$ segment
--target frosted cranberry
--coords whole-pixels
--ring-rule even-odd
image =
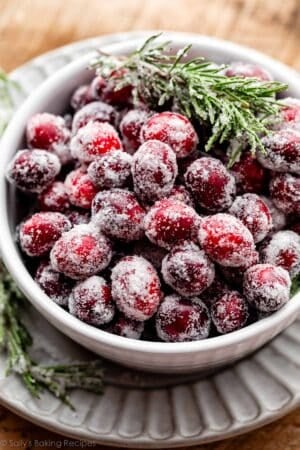
[[[52,183],[62,167],[57,156],[46,151],[42,150],[19,150],[16,154],[12,161],[10,163],[7,170],[7,177],[10,182],[16,185],[20,189],[26,192],[38,193],[44,190],[49,185]]]
[[[270,195],[273,202],[275,206],[280,210],[286,214],[291,214],[300,215],[300,198],[299,194],[300,190],[300,178],[297,177],[290,174],[278,174],[271,180],[270,185]]]
[[[288,128],[275,131],[266,136],[262,140],[262,144],[265,148],[265,152],[260,151],[257,153],[257,157],[261,165],[276,172],[292,172],[296,174],[300,174],[300,132],[291,128]]]
[[[245,299],[236,291],[229,291],[222,296],[212,305],[211,314],[212,320],[216,328],[219,333],[224,334],[232,332],[237,330],[243,328],[246,323],[249,316],[249,308],[247,303]]]
[[[235,267],[239,267],[247,264],[248,259],[252,257],[255,247],[253,237],[248,229],[243,224],[240,220],[228,214],[219,213],[215,215],[207,217],[201,219],[198,238],[201,246],[211,259],[223,266]]]
[[[145,212],[138,202],[134,194],[128,191],[119,189],[114,189],[112,190],[99,192],[94,199],[92,205],[92,215],[93,221],[103,233],[112,238],[126,241],[130,241],[140,239],[143,235],[143,221]]]
[[[217,300],[225,294],[229,289],[226,283],[223,279],[221,279],[219,275],[216,275],[212,284],[201,293],[201,300],[207,305],[211,305]]]
[[[284,269],[270,264],[258,264],[253,266],[246,271],[244,276],[243,291],[245,296],[249,303],[256,307],[259,311],[268,312],[272,312],[277,310],[283,306],[289,299],[289,297],[291,282],[288,272]]]
[[[82,321],[94,326],[100,326],[111,321],[115,312],[115,307],[111,297],[111,291],[110,287],[102,277],[94,275],[79,283],[74,287],[69,298],[69,312]]]
[[[113,150],[101,156],[91,163],[88,168],[88,174],[91,180],[100,188],[106,189],[122,187],[126,185],[130,179],[132,159],[131,155],[121,150]]]
[[[141,144],[141,139],[140,135],[142,127],[151,114],[148,111],[135,109],[127,112],[123,117],[120,124],[120,131],[123,138],[123,142],[127,152],[132,154],[138,149]]]
[[[244,153],[241,157],[239,161],[234,164],[231,168],[231,172],[235,178],[238,192],[241,193],[249,192],[258,194],[264,191],[267,184],[268,178],[268,173],[250,153]]]
[[[151,203],[168,195],[173,187],[177,174],[177,169],[176,156],[170,146],[159,141],[151,140],[151,141],[144,142],[133,156],[132,167],[132,174],[134,186],[134,190],[140,199],[146,202]]]
[[[195,240],[196,238],[200,219],[194,209],[183,203],[172,199],[164,199],[155,203],[146,215],[144,224],[146,235],[150,241],[159,246],[169,249],[181,241],[186,240]]]
[[[235,182],[234,178],[220,161],[214,158],[206,157],[202,157],[193,162],[186,171],[185,178],[185,183],[187,187],[191,192],[196,201],[200,207],[213,212],[225,210],[231,206],[236,192]]]
[[[92,81],[89,87],[89,91],[91,96],[94,100],[100,100],[102,97],[103,90],[105,87],[107,83],[105,79],[104,78],[100,76],[96,76]]]
[[[70,131],[66,125],[65,121],[62,117],[47,113],[37,113],[28,120],[26,131],[27,143],[30,149],[31,148],[41,149],[55,152],[63,147],[66,147],[70,138]]]
[[[67,307],[68,303],[68,299],[72,289],[72,281],[68,279],[63,275],[53,269],[51,265],[48,261],[42,261],[38,267],[35,276],[35,280],[40,286],[43,290],[54,302],[63,307]]]
[[[77,88],[73,93],[70,102],[71,107],[76,111],[80,109],[87,104],[92,101],[92,98],[91,98],[89,85],[82,85]]]
[[[87,174],[82,169],[78,169],[73,171],[68,174],[65,180],[65,186],[70,202],[74,205],[78,207],[88,209],[91,207],[92,201],[98,191],[98,189]]]
[[[132,86],[129,84],[119,88],[116,86],[123,81],[126,74],[126,69],[121,69],[116,70],[112,71],[109,79],[104,79],[100,77],[97,77],[92,81],[90,89],[93,96],[111,104],[119,106],[126,105],[131,102],[132,96]]]
[[[247,193],[243,195],[236,198],[228,212],[239,219],[247,227],[252,234],[254,239],[255,243],[262,241],[272,229],[272,217],[268,207],[264,201],[256,194]]]
[[[166,256],[167,252],[166,250],[151,243],[148,239],[143,239],[145,240],[137,241],[133,247],[132,254],[143,257],[151,263],[155,268],[155,269],[160,270],[161,268],[163,258]]]
[[[141,137],[142,141],[154,140],[158,140],[167,144],[172,148],[178,158],[182,158],[187,157],[190,153],[194,151],[198,143],[198,138],[196,132],[191,123],[185,116],[174,112],[164,112],[155,114],[146,121],[141,130]]]
[[[111,332],[114,334],[124,337],[132,339],[140,339],[141,336],[144,330],[144,322],[134,320],[130,319],[125,316],[120,314],[116,321],[115,322],[109,330]]]
[[[267,205],[272,217],[272,222],[273,226],[272,227],[272,231],[277,231],[285,227],[286,225],[286,217],[284,213],[275,207],[274,203],[272,201],[269,197],[261,196],[262,199],[266,205]]]
[[[173,200],[180,201],[193,208],[195,207],[193,199],[191,195],[187,189],[182,185],[177,185],[173,187],[168,196],[168,198]]]
[[[156,315],[156,328],[158,336],[165,342],[184,342],[204,339],[208,337],[209,335],[211,321],[208,309],[198,298],[186,299],[174,294],[166,297],[161,304]]]
[[[80,210],[72,209],[68,211],[67,210],[66,214],[72,225],[72,226],[77,225],[84,224],[88,224],[90,221],[90,214],[89,212],[85,210]]]
[[[146,320],[153,316],[157,309],[162,297],[159,278],[155,269],[148,261],[141,257],[137,256],[128,256],[124,258],[113,268],[111,276],[112,284],[112,295],[119,310],[127,317],[131,319],[141,321]]]
[[[186,240],[185,242],[177,245],[171,251],[163,260],[162,265],[162,274],[165,282],[181,295],[185,297],[197,296],[212,284],[215,276],[215,271],[213,263],[209,260],[203,251],[195,244]]]
[[[299,235],[300,235],[300,221],[298,222],[297,222],[290,226],[290,229]]]
[[[68,194],[64,183],[59,181],[55,181],[49,186],[39,195],[38,200],[39,209],[45,211],[65,212],[70,206]]]
[[[31,217],[21,224],[19,233],[21,249],[28,255],[36,257],[37,256],[41,256],[49,252],[53,246],[63,233],[67,231],[71,228],[71,224],[65,215],[55,212],[41,212],[33,215]]]
[[[54,270],[58,271],[73,279],[82,279],[95,274],[106,268],[110,262],[112,255],[111,245],[107,238],[96,230],[93,226],[84,224],[76,226],[66,233],[57,241],[52,249],[50,256],[51,263]]]
[[[114,124],[116,120],[116,112],[112,106],[102,102],[98,101],[99,102],[92,102],[84,106],[79,111],[75,113],[73,120],[72,126],[72,130],[73,134],[77,133],[79,129],[86,125],[89,122],[106,122]]]
[[[233,62],[223,72],[225,76],[230,77],[251,78],[255,78],[261,81],[272,81],[273,78],[269,72],[263,68],[255,64],[242,62]]]
[[[278,114],[274,118],[274,123],[271,124],[272,129],[288,128],[292,128],[296,129],[300,132],[300,100],[296,98],[287,97],[280,102],[285,106],[281,110],[278,121]]]
[[[283,230],[285,231],[280,231],[274,234],[262,248],[261,253],[262,262],[279,266],[287,270],[292,278],[296,276],[300,271],[300,236],[294,232],[289,230]]]

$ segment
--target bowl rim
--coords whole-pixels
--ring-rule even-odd
[[[84,57],[80,57],[57,71],[41,84],[24,102],[15,114],[7,128],[1,140],[0,165],[0,206],[2,210],[2,219],[0,225],[0,245],[1,255],[5,264],[18,285],[30,302],[55,326],[70,336],[76,334],[84,338],[107,346],[130,351],[157,354],[175,354],[199,353],[213,350],[217,351],[232,345],[238,345],[250,339],[257,337],[268,331],[275,330],[290,317],[296,317],[300,307],[300,293],[296,294],[284,307],[270,316],[231,333],[202,340],[187,342],[156,342],[131,339],[116,335],[84,323],[52,301],[47,296],[34,280],[27,269],[17,248],[14,237],[9,226],[9,206],[7,200],[7,183],[5,177],[6,163],[6,156],[12,146],[15,131],[20,131],[21,125],[23,134],[23,119],[40,101],[41,96],[45,100],[59,82],[67,82],[73,74],[80,70],[84,70],[94,53],[90,53]],[[211,52],[215,49],[220,51],[220,47],[238,58],[253,60],[266,67],[275,67],[277,71],[283,71],[287,77],[291,79],[295,85],[300,81],[299,74],[293,69],[276,60],[253,49],[221,39],[190,33],[178,33],[165,31],[161,39],[169,39],[178,44],[191,43],[206,46]],[[128,40],[106,45],[103,47],[104,51],[122,53],[130,47],[135,47],[143,42],[146,37],[134,37],[130,40],[130,32],[119,35],[128,36]]]

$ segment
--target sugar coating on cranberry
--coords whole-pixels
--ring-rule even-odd
[[[174,199],[172,200],[180,201],[193,208],[195,208],[195,205],[192,197],[188,190],[187,190],[185,186],[181,185],[175,185],[171,190],[168,196],[169,199]]]
[[[54,270],[58,271],[73,279],[83,279],[93,275],[103,270],[109,265],[112,255],[112,249],[109,240],[90,224],[83,224],[76,226],[66,233],[63,234],[53,247],[50,256],[51,263]]]
[[[223,71],[224,75],[228,77],[252,78],[255,78],[261,81],[272,81],[272,77],[270,73],[265,69],[257,65],[252,63],[240,62],[233,62]]]
[[[142,141],[154,140],[158,140],[167,144],[172,148],[178,158],[184,158],[194,151],[198,143],[197,133],[189,120],[183,115],[173,112],[163,112],[155,114],[148,119],[141,129],[141,137]]]
[[[164,248],[171,249],[176,244],[185,240],[196,240],[200,218],[197,214],[194,209],[177,200],[169,199],[164,199],[157,202],[151,207],[146,216],[144,222],[144,226],[146,235],[150,241],[159,246]]]
[[[270,195],[273,202],[275,206],[285,214],[291,214],[300,215],[300,198],[299,194],[300,190],[300,178],[287,173],[285,174],[279,174],[274,176],[270,183]]]
[[[126,69],[120,68],[122,69],[113,70],[110,75],[109,79],[105,79],[100,76],[95,77],[90,86],[91,94],[95,99],[100,99],[113,105],[121,106],[125,106],[131,102],[132,98],[132,87],[128,84],[122,87],[116,87],[123,79],[126,74]]]
[[[250,232],[240,220],[235,217],[228,214],[220,213],[215,215],[206,217],[201,219],[198,237],[199,239],[200,245],[210,258],[221,265],[232,267],[239,267],[247,264],[248,261],[252,256],[255,250],[255,246],[252,234]]]
[[[70,209],[70,210],[66,212],[66,215],[70,221],[72,225],[88,224],[90,221],[90,215],[89,211],[84,210]]]
[[[268,234],[272,229],[273,225],[272,221],[272,217],[268,207],[266,204],[257,194],[248,193],[243,195],[236,198],[228,212],[233,215],[239,219],[249,230],[253,236],[255,244],[262,241]]]
[[[132,156],[125,152],[120,150],[112,150],[93,161],[89,166],[87,171],[90,178],[94,184],[103,189],[117,188],[125,186],[130,179],[131,174]]]
[[[228,209],[231,205],[235,196],[236,191],[235,180],[234,178],[220,161],[214,158],[206,157],[202,157],[193,162],[186,171],[185,176],[185,183],[187,187],[191,192],[198,205],[208,211],[216,212]]]
[[[111,276],[112,286],[112,295],[119,310],[127,317],[134,320],[143,321],[148,319],[154,315],[161,300],[162,294],[160,287],[160,281],[157,273],[152,264],[142,257],[138,256],[128,256],[124,258],[113,268]]]
[[[141,129],[144,124],[151,114],[148,111],[139,109],[132,109],[125,114],[122,119],[120,123],[120,131],[123,139],[123,143],[126,151],[132,154],[138,149],[141,144]]]
[[[44,255],[50,251],[54,244],[64,232],[70,230],[71,224],[65,215],[57,212],[40,212],[33,215],[20,225],[19,235],[20,243],[22,250],[29,256],[35,257]]]
[[[91,208],[92,201],[97,193],[98,189],[92,181],[87,173],[80,168],[70,172],[67,176],[65,180],[65,186],[69,199],[70,203],[77,207],[87,209]]]
[[[89,163],[101,155],[113,150],[122,150],[122,144],[117,132],[113,126],[106,122],[88,122],[85,126],[81,127],[72,139],[70,144],[72,156],[82,162]]]
[[[94,199],[92,205],[92,217],[93,221],[102,232],[111,238],[126,241],[131,241],[141,239],[144,233],[143,228],[143,223],[145,212],[138,202],[134,194],[128,191],[120,189],[111,189],[113,190],[99,192]]]
[[[156,328],[158,336],[165,342],[184,342],[204,339],[208,337],[210,329],[211,321],[208,309],[203,302],[201,302],[199,298],[186,299],[174,294],[165,297],[158,310],[156,316]]]
[[[72,108],[76,111],[80,109],[88,103],[92,101],[92,98],[91,98],[89,85],[81,85],[74,91],[71,97],[70,104]]]
[[[132,167],[132,174],[134,186],[134,189],[138,197],[143,201],[151,203],[168,195],[173,187],[178,171],[177,167],[176,156],[170,146],[162,142],[155,140],[149,140],[140,146],[139,148],[133,156]]]
[[[281,308],[284,304],[288,302],[291,284],[291,281],[288,273],[285,269],[269,264],[258,264],[251,267],[245,272],[243,286],[243,292],[249,303],[256,307],[259,311],[268,312],[272,312]]]
[[[107,122],[113,125],[116,121],[116,111],[112,106],[100,101],[96,101],[98,102],[93,102],[89,103],[81,108],[80,110],[75,113],[73,120],[72,126],[72,130],[73,134],[77,133],[79,129],[86,125],[89,122]]]
[[[185,297],[192,297],[197,296],[212,284],[215,276],[215,270],[214,265],[208,258],[204,252],[194,243],[189,241],[186,241],[174,247],[166,257],[162,260],[162,274],[165,282],[181,295]]]
[[[16,187],[26,192],[39,193],[43,191],[46,187],[52,183],[57,175],[60,171],[61,167],[60,161],[56,155],[44,150],[25,150],[27,149],[18,151],[10,163],[7,169],[7,178],[9,182],[16,185]]]
[[[64,212],[69,209],[70,205],[68,194],[64,183],[59,181],[55,181],[42,192],[38,197],[38,205],[41,211],[45,211]]]
[[[278,126],[285,126],[290,128],[294,128],[300,131],[300,100],[296,98],[293,98],[289,97],[284,99],[280,102],[284,105],[284,107],[281,111],[281,116],[282,122],[278,124],[280,125]]]
[[[261,253],[261,258],[263,263],[271,264],[282,267],[289,272],[291,279],[300,273],[300,236],[294,232],[289,230],[284,230],[273,234],[269,240],[266,244],[262,246]]]
[[[144,330],[144,322],[139,321],[130,319],[125,316],[121,314],[119,316],[113,324],[110,329],[110,332],[117,335],[128,338],[133,339],[140,339],[141,336]]]
[[[51,265],[48,261],[42,261],[38,267],[35,276],[35,280],[46,294],[56,303],[61,306],[67,307],[68,303],[69,296],[71,292],[73,285],[72,281],[60,273],[54,270]]]
[[[236,291],[229,291],[222,296],[212,305],[211,312],[212,321],[216,328],[219,333],[224,334],[232,332],[237,330],[243,328],[246,323],[249,316],[249,309],[247,301]]]
[[[272,217],[272,222],[273,226],[272,227],[272,231],[278,231],[284,228],[285,227],[287,222],[285,214],[277,208],[275,206],[271,199],[269,197],[261,196],[261,198],[264,202],[267,205]]]
[[[70,131],[67,126],[63,117],[47,113],[37,113],[28,120],[26,131],[27,144],[29,148],[41,149],[55,152],[66,146],[70,138]]]
[[[268,178],[268,174],[265,168],[260,165],[256,158],[251,155],[250,153],[246,152],[241,156],[240,160],[233,165],[230,170],[234,176],[236,181],[237,191],[240,193],[247,193],[245,192],[255,193],[259,194],[259,193],[263,192],[267,184]]]

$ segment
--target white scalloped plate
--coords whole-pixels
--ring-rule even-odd
[[[243,433],[277,419],[300,405],[300,319],[282,334],[255,354],[217,373],[208,375],[177,376],[173,377],[139,373],[105,362],[106,384],[104,396],[99,396],[78,390],[71,392],[71,400],[76,408],[76,413],[46,393],[38,400],[33,399],[16,376],[5,377],[5,358],[0,354],[0,402],[18,414],[41,426],[71,437],[114,446],[153,448],[188,446],[217,440]],[[150,34],[137,32],[112,35],[86,40],[60,48],[37,58],[13,72],[12,76],[20,83],[22,89],[16,98],[16,106],[41,82],[59,68],[83,54],[107,44]],[[85,360],[93,356],[53,328],[45,319],[28,304],[25,318],[34,340],[33,356],[42,362]]]

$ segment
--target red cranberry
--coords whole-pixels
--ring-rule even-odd
[[[88,209],[91,207],[92,201],[98,191],[98,189],[87,174],[82,169],[78,169],[73,171],[68,174],[65,180],[65,185],[67,193],[69,197],[70,202],[74,205],[78,207]]]
[[[272,81],[273,78],[269,72],[263,68],[255,64],[242,62],[233,62],[223,72],[225,76],[230,77],[251,78],[255,78],[261,81]]]
[[[38,202],[40,210],[45,211],[63,212],[67,210],[70,206],[68,194],[64,183],[59,181],[55,181],[49,186],[40,194],[38,198]]]
[[[197,298],[193,298],[189,300],[183,298],[175,294],[166,297],[161,304],[156,315],[156,328],[158,336],[165,342],[182,342],[198,340],[207,338],[209,334],[211,321],[207,307]]]
[[[238,192],[241,193],[249,192],[258,194],[264,191],[267,184],[268,173],[250,153],[244,153],[241,157],[239,161],[234,164],[231,168],[231,171],[235,178]]]
[[[173,200],[180,201],[193,208],[195,207],[195,205],[192,197],[188,190],[182,185],[177,185],[172,188],[168,197],[168,198]]]
[[[211,312],[212,320],[216,328],[219,333],[224,334],[232,332],[243,328],[246,323],[249,316],[249,308],[247,303],[245,299],[236,291],[229,291],[219,298],[212,306]]]
[[[76,111],[77,111],[87,104],[92,101],[92,98],[91,98],[89,85],[80,85],[73,93],[70,102],[71,107]]]
[[[214,158],[207,157],[203,157],[198,159],[189,166],[185,175],[185,181],[186,185],[193,195],[198,205],[208,211],[213,211],[213,212],[226,210],[230,207],[234,199],[236,190],[234,178],[220,161]]]
[[[267,205],[272,217],[272,225],[273,223],[272,231],[277,231],[285,227],[286,225],[286,217],[284,213],[275,207],[275,206],[269,197],[261,196],[262,199],[266,205]]]
[[[99,100],[102,99],[102,94],[105,87],[107,83],[105,79],[104,78],[100,76],[96,76],[92,81],[89,87],[90,96],[95,100]]]
[[[120,124],[120,131],[122,135],[124,144],[126,151],[132,154],[138,149],[141,144],[141,139],[140,135],[142,127],[151,114],[148,111],[135,109],[127,112],[123,117]]]
[[[243,224],[240,220],[228,214],[219,213],[215,215],[207,217],[201,219],[199,233],[199,240],[201,246],[211,259],[223,266],[235,267],[239,267],[247,264],[248,260],[252,257],[255,247],[253,237],[248,229]]]
[[[66,147],[70,138],[70,131],[67,126],[64,119],[62,117],[47,113],[36,113],[28,122],[26,131],[27,143],[30,148],[41,149],[55,152],[63,147]]]
[[[142,141],[154,140],[158,140],[167,144],[172,148],[178,158],[183,158],[188,156],[193,151],[194,151],[198,143],[198,137],[190,121],[183,115],[173,112],[163,112],[155,114],[146,121],[141,130],[141,135]]]
[[[278,123],[277,117],[274,118],[274,124],[273,129],[279,129],[283,127],[294,128],[300,131],[300,100],[296,98],[289,97],[282,100],[281,102],[284,106],[282,110],[280,115],[281,121]]]
[[[109,103],[117,106],[126,105],[131,102],[132,98],[132,86],[128,84],[122,87],[118,88],[117,87],[118,84],[124,81],[124,77],[126,77],[126,69],[121,68],[113,71],[112,72],[109,79],[104,79],[98,76],[92,81],[90,89],[93,97],[97,99],[97,98]]]
[[[62,167],[57,156],[46,151],[42,150],[19,150],[9,165],[7,172],[7,177],[10,182],[16,185],[20,189],[26,192],[38,193],[44,190],[49,185],[52,183]]]
[[[137,241],[133,247],[132,254],[135,255],[144,257],[147,260],[156,268],[154,269],[160,270],[161,268],[163,258],[166,256],[167,252],[166,250],[151,243],[148,239],[143,239],[145,240]]]
[[[273,225],[272,222],[272,217],[267,205],[265,203],[259,196],[255,194],[248,193],[241,196],[237,197],[230,208],[229,213],[240,219],[243,224],[247,227],[252,234],[254,239],[255,243],[262,241],[268,234],[271,230]]]
[[[181,295],[185,297],[197,296],[212,284],[215,276],[215,271],[213,263],[209,260],[203,251],[195,244],[186,240],[185,242],[177,245],[171,251],[163,260],[162,265],[162,274],[165,282]]]
[[[98,101],[89,103],[83,107],[75,114],[73,119],[72,130],[73,134],[76,134],[80,128],[84,127],[89,122],[107,122],[113,125],[116,121],[116,112],[112,106],[102,102]]]
[[[151,141],[144,142],[133,156],[132,169],[132,174],[134,186],[134,190],[140,199],[146,202],[151,203],[168,195],[173,187],[177,174],[177,170],[176,155],[170,147],[162,142],[151,140]]]
[[[66,214],[72,225],[72,226],[77,225],[84,224],[88,224],[90,221],[90,214],[89,212],[85,210],[81,210],[71,209]]]
[[[144,224],[146,235],[151,242],[161,247],[169,249],[181,241],[186,240],[195,240],[196,238],[200,219],[194,209],[183,203],[172,199],[164,199],[155,203],[153,207],[149,211],[145,218]]]
[[[71,228],[71,224],[65,215],[55,212],[41,212],[33,215],[20,225],[20,244],[22,249],[27,255],[35,257],[44,255],[50,251],[54,244],[60,237],[65,232]]]
[[[110,329],[110,332],[117,335],[128,338],[133,339],[140,339],[141,336],[144,330],[144,322],[134,320],[130,319],[125,316],[120,314],[116,321],[115,322]]]
[[[294,232],[289,230],[281,231],[274,234],[266,244],[262,246],[261,254],[262,262],[279,266],[287,270],[292,278],[296,276],[300,271],[300,236]]]
[[[100,233],[93,226],[83,224],[76,226],[68,232],[63,234],[53,247],[50,255],[51,263],[53,268],[58,271],[73,279],[82,279],[95,274],[106,268],[109,264],[112,256],[112,252],[111,245],[107,238]]]
[[[54,302],[63,307],[67,307],[68,303],[68,299],[72,289],[72,281],[68,279],[58,272],[56,272],[48,261],[42,261],[38,267],[35,276],[35,280],[40,286],[43,290]]]
[[[132,156],[125,152],[120,150],[113,150],[98,158],[89,165],[88,170],[88,174],[93,183],[100,188],[105,189],[116,188],[125,186],[130,178],[131,172]]]
[[[273,202],[276,207],[280,210],[286,214],[291,214],[300,215],[300,198],[299,194],[300,190],[300,179],[290,174],[278,174],[271,180],[270,185],[270,195]]]
[[[141,321],[149,319],[156,311],[162,296],[159,278],[153,266],[148,261],[141,257],[137,256],[128,256],[124,258],[113,268],[111,277],[112,283],[112,295],[119,310],[127,317],[131,319]]]
[[[115,307],[112,301],[110,287],[102,277],[94,275],[79,283],[74,287],[69,298],[69,309],[70,313],[82,321],[94,326],[100,326],[111,321],[115,312]]]
[[[101,155],[113,150],[122,150],[122,145],[117,132],[111,124],[104,122],[88,122],[86,125],[79,129],[76,135],[71,139],[71,152],[74,158],[78,159],[82,162],[89,163]]]
[[[114,189],[112,190],[99,192],[94,199],[92,205],[92,216],[94,222],[104,234],[114,239],[118,239],[126,241],[139,240],[143,235],[143,221],[145,212],[138,202],[134,194],[128,191],[119,189]]]
[[[249,303],[256,307],[259,311],[268,312],[272,312],[277,310],[283,306],[289,299],[289,297],[291,282],[288,272],[283,268],[274,266],[270,264],[258,264],[253,266],[246,271],[244,276],[243,291],[245,296]]]

